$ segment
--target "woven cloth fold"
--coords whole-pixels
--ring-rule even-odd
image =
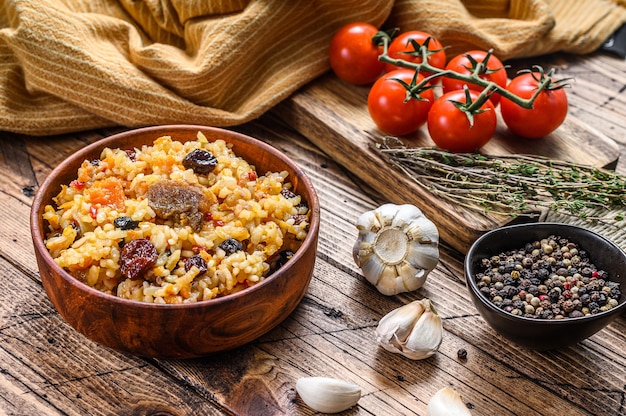
[[[626,0],[397,0],[386,25],[390,27],[397,27],[404,31],[410,29],[420,30],[430,33],[448,46],[446,53],[451,56],[475,48],[487,50],[493,47],[496,56],[503,60],[514,58],[537,56],[555,52],[566,52],[580,54],[586,54],[597,50],[611,34],[619,28],[626,20]]]
[[[283,0],[45,0],[0,0],[0,130],[43,136],[120,125],[131,127],[160,124],[187,123],[221,126],[236,125],[256,118],[304,85],[328,71],[328,44],[333,33],[342,25],[352,21],[366,21],[380,27],[398,26],[403,30],[417,29],[431,32],[454,50],[494,47],[503,59],[543,54],[560,50],[585,54],[599,47],[604,39],[626,20],[626,11],[623,0],[361,0],[302,0],[287,2]]]

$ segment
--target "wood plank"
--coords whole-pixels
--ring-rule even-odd
[[[483,214],[451,204],[417,185],[403,174],[389,166],[371,147],[373,141],[366,135],[368,131],[383,134],[375,125],[369,116],[366,105],[368,88],[350,85],[338,79],[332,74],[328,74],[303,88],[272,111],[273,115],[293,127],[354,175],[369,184],[380,197],[394,203],[411,203],[421,208],[439,227],[443,239],[462,252],[466,252],[473,241],[485,232],[513,221],[510,217]],[[514,137],[507,131],[501,119],[495,136],[481,151],[486,154],[499,155],[525,153],[601,167],[614,167],[620,154],[618,145],[598,130],[582,122],[570,114],[563,125],[548,137],[538,140],[527,140]],[[410,146],[433,146],[425,128],[423,126],[417,133],[401,138]]]
[[[441,262],[418,292],[390,297],[381,295],[364,279],[352,258],[351,249],[357,233],[354,225],[359,214],[384,202],[382,195],[366,195],[347,178],[342,167],[294,131],[262,119],[263,126],[255,123],[236,128],[274,145],[294,159],[310,177],[319,195],[322,213],[317,261],[311,284],[301,304],[283,324],[251,344],[226,353],[195,360],[146,360],[111,351],[90,342],[68,326],[53,309],[39,283],[28,232],[28,202],[0,187],[0,217],[10,222],[0,229],[0,272],[10,283],[0,297],[0,371],[10,383],[0,386],[5,398],[25,390],[23,410],[46,408],[41,414],[125,414],[158,412],[176,414],[312,414],[295,393],[295,380],[304,375],[327,375],[357,381],[365,394],[349,415],[424,415],[430,395],[445,385],[455,387],[471,405],[473,415],[619,414],[626,376],[626,316],[580,345],[556,352],[537,354],[517,347],[495,335],[474,310],[464,285],[462,269],[463,255],[445,242],[441,244]],[[438,353],[428,360],[413,362],[379,348],[373,333],[381,317],[395,307],[422,297],[430,297],[444,320],[444,340]],[[456,356],[459,347],[468,350],[468,361],[460,362]],[[38,144],[28,142],[29,150]]]
[[[0,273],[3,277],[3,290],[0,294],[0,351],[0,386],[4,400],[11,401],[15,414],[59,414],[73,415],[96,414],[152,414],[157,413],[185,415],[204,414],[218,415],[231,414],[224,408],[220,409],[212,399],[184,386],[163,373],[149,361],[111,351],[92,342],[73,330],[55,311],[45,295],[42,287],[17,271],[5,259],[0,259]],[[19,391],[19,402],[9,399]],[[47,407],[46,413],[40,410]],[[37,408],[35,413],[29,411]]]
[[[252,344],[215,357],[181,362],[159,361],[162,368],[176,378],[188,381],[195,389],[211,391],[241,414],[256,414],[261,408],[275,414],[300,414],[304,406],[294,391],[295,381],[302,376],[326,375],[356,382],[363,388],[363,397],[350,414],[424,415],[429,397],[442,386],[450,385],[462,393],[465,401],[471,403],[474,415],[557,414],[610,414],[619,409],[620,380],[625,376],[623,353],[607,353],[624,343],[624,335],[619,333],[623,320],[613,325],[618,330],[600,334],[576,347],[549,354],[539,354],[519,348],[496,336],[478,315],[471,302],[462,278],[462,255],[446,244],[442,245],[441,263],[429,277],[425,286],[417,292],[391,297],[382,296],[366,282],[351,258],[351,246],[356,236],[355,221],[361,209],[370,209],[379,204],[354,191],[341,193],[345,186],[340,167],[320,155],[312,164],[297,147],[306,145],[296,136],[276,126],[274,130],[246,130],[258,137],[268,139],[300,163],[320,193],[322,216],[318,257],[312,282],[302,302],[284,323]],[[431,297],[444,321],[444,340],[439,352],[431,359],[415,362],[384,351],[376,343],[374,332],[379,319],[392,309],[420,297]],[[613,376],[586,377],[594,364],[581,365],[576,363],[604,361],[603,354],[609,354],[616,364],[609,364]],[[469,351],[468,361],[460,362],[456,356],[459,347]],[[330,182],[338,192],[327,191]]]

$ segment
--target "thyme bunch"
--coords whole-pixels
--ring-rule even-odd
[[[521,216],[538,216],[537,212],[548,209],[557,213],[570,215],[589,220],[620,221],[624,219],[624,214],[618,214],[610,218],[589,217],[590,210],[614,210],[626,206],[626,176],[607,170],[579,164],[554,160],[538,156],[522,155],[493,156],[474,153],[453,153],[438,148],[422,147],[407,148],[398,138],[377,136],[370,134],[376,141],[375,147],[387,161],[405,174],[417,184],[434,194],[454,204],[476,211],[514,217]]]

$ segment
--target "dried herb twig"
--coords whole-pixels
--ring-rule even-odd
[[[567,162],[551,160],[543,157],[524,155],[494,156],[471,153],[452,153],[436,148],[423,147],[415,148],[407,147],[396,137],[381,137],[370,134],[376,141],[376,147],[385,158],[419,185],[427,189],[432,193],[451,202],[469,209],[513,217],[538,215],[537,211],[548,209],[558,213],[572,215],[588,220],[620,221],[624,219],[624,213],[610,218],[589,217],[590,210],[604,209],[609,210],[626,207],[626,176],[608,170]]]

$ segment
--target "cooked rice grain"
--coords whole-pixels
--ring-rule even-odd
[[[260,282],[271,272],[272,259],[284,251],[296,252],[307,235],[310,211],[300,196],[286,197],[280,192],[291,187],[286,172],[270,172],[260,176],[248,162],[234,154],[229,144],[220,139],[210,143],[200,131],[196,140],[182,143],[165,136],[157,138],[153,145],[131,150],[105,148],[97,161],[84,161],[78,170],[76,179],[63,187],[54,200],[56,206],[46,205],[43,216],[50,226],[45,243],[56,263],[81,281],[101,291],[124,298],[153,303],[179,303],[201,301],[234,293]],[[194,230],[186,220],[187,212],[172,216],[159,217],[146,196],[149,186],[162,181],[171,181],[193,187],[201,191],[208,210],[202,211],[201,228]],[[124,278],[120,269],[120,258],[123,245],[134,239],[148,239],[159,253],[156,262],[137,279]],[[183,157],[197,148],[211,152],[219,160],[216,168],[208,174],[197,174],[191,169],[185,169],[182,163]],[[195,266],[185,269],[185,261],[197,253],[206,261],[206,273]],[[227,239],[235,239],[243,244],[243,250],[229,253],[218,246]],[[129,230],[116,228],[113,222],[117,217],[128,217],[139,224]]]

